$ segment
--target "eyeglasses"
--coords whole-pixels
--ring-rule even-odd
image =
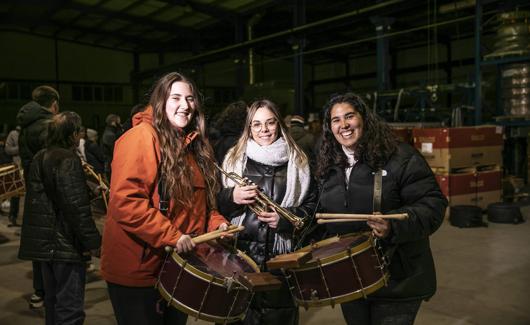
[[[269,120],[264,123],[264,124],[260,122],[261,121],[256,121],[252,122],[250,126],[253,132],[260,132],[263,128],[264,125],[267,130],[274,129],[276,128],[278,123],[276,119],[272,119],[274,120]]]

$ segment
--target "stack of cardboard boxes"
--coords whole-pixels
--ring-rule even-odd
[[[502,191],[502,172],[503,128],[496,126],[481,126],[477,127],[443,128],[413,129],[414,146],[422,153],[434,172],[441,189],[448,199],[450,206],[461,205],[475,205],[485,210],[489,204],[501,201]]]

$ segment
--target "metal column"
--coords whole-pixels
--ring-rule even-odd
[[[294,53],[293,61],[294,101],[294,106],[293,113],[303,116],[305,111],[304,102],[304,57],[303,53],[305,44],[305,38],[302,34],[302,36],[294,38],[293,46],[292,46]],[[294,27],[300,26],[305,24],[305,0],[293,0],[293,13]]]
[[[476,0],[475,11],[475,28],[474,32],[475,40],[475,49],[474,53],[475,59],[475,70],[474,68],[475,82],[474,102],[475,104],[475,125],[480,125],[482,122],[482,101],[481,94],[482,96],[481,85],[481,31],[482,9],[482,5],[480,0]]]

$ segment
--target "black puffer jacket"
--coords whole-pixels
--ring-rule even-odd
[[[258,265],[262,270],[266,270],[266,266],[265,262],[274,256],[273,249],[274,238],[276,232],[289,234],[293,234],[293,226],[285,219],[280,217],[277,229],[269,228],[266,223],[259,221],[256,215],[246,206],[241,206],[233,202],[233,188],[225,188],[218,194],[218,201],[220,212],[229,220],[240,215],[244,212],[246,213],[245,219],[243,223],[245,230],[238,234],[237,248],[243,251],[251,257]],[[248,178],[256,184],[263,192],[277,203],[281,203],[285,194],[287,177],[287,164],[275,167],[262,164],[248,158],[246,165],[245,170],[242,176]],[[316,204],[316,186],[312,183],[304,201],[299,207],[289,208],[288,210],[298,216],[304,218],[311,216],[313,214]]]
[[[436,278],[433,259],[430,248],[429,236],[439,228],[443,221],[447,200],[441,192],[432,172],[422,156],[413,148],[406,144],[400,144],[397,151],[383,169],[384,171],[382,190],[382,212],[386,214],[406,212],[410,218],[404,221],[391,220],[391,235],[382,242],[388,252],[392,252],[390,267],[390,285],[374,293],[372,297],[387,299],[418,299],[431,297],[436,291]],[[372,214],[373,210],[373,198],[374,170],[361,162],[357,162],[352,169],[347,188],[345,182],[345,172],[343,168],[332,168],[323,181],[323,190],[320,203],[320,212]],[[328,236],[355,232],[369,229],[365,222],[352,222],[350,223],[335,223],[326,225]]]
[[[19,258],[27,260],[41,261],[80,262],[87,259],[82,253],[100,247],[101,238],[92,218],[88,193],[85,176],[80,159],[73,151],[60,148],[50,148],[36,153],[31,166],[27,181],[28,185],[24,207],[25,211],[21,236]]]
[[[37,103],[37,102],[32,101],[22,106],[17,115],[17,124],[21,126],[21,132],[19,136],[19,155],[21,159],[24,170],[27,172],[33,158],[36,153],[45,147],[46,141],[48,124],[53,117],[53,113]]]

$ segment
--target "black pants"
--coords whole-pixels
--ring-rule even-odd
[[[45,291],[43,281],[43,277],[41,263],[43,262],[38,262],[34,261],[33,263],[32,261],[33,277],[33,285],[34,293],[41,297],[44,297],[45,293]]]
[[[46,325],[79,325],[83,324],[85,318],[84,307],[85,281],[86,277],[85,264],[81,263],[43,262],[41,262],[43,281],[46,294],[44,298]]]
[[[20,197],[18,196],[13,196],[12,198],[11,196],[10,202],[9,221],[13,224],[15,224],[19,213],[19,207]]]
[[[343,315],[348,325],[411,325],[413,324],[418,311],[421,304],[421,300],[408,301],[404,302],[394,302],[360,299],[341,304]]]
[[[107,282],[109,294],[118,325],[127,325],[131,324],[140,325],[186,325],[188,315],[168,305],[162,298],[158,291],[153,287],[130,287],[118,285],[113,283]]]
[[[282,286],[279,290],[270,291],[256,292],[247,312],[244,320],[239,322],[233,323],[235,325],[297,325],[299,322],[299,314],[298,307],[295,305],[287,284],[284,280]]]

